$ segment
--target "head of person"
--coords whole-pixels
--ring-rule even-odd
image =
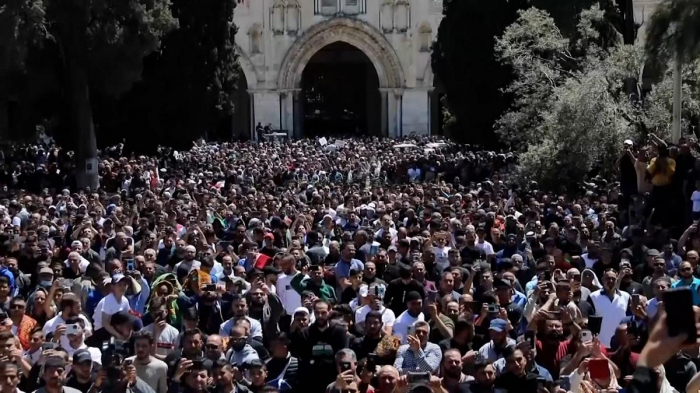
[[[378,337],[381,335],[383,324],[382,313],[376,310],[372,310],[365,316],[365,322],[364,329],[366,336],[374,338]]]
[[[373,261],[369,261],[365,263],[363,274],[363,277],[367,279],[372,279],[376,277],[376,265]]]
[[[9,279],[5,276],[0,276],[0,298],[5,299],[10,296],[10,283]]]
[[[208,391],[209,372],[204,362],[199,362],[199,364],[194,364],[184,376],[184,381],[187,388],[191,391],[199,393],[203,393]]]
[[[283,332],[278,335],[270,340],[270,353],[273,359],[287,359],[289,354],[289,347],[290,341],[289,336]]]
[[[62,356],[49,356],[44,363],[44,368],[42,377],[47,387],[56,390],[62,389],[66,376],[66,363]]]
[[[462,371],[462,357],[458,349],[449,349],[444,352],[441,363],[442,375],[447,378],[453,380],[459,381],[461,377]]]
[[[356,250],[354,243],[349,242],[342,244],[341,251],[341,258],[346,261],[350,261],[355,256]]]
[[[32,332],[30,337],[29,344],[29,349],[32,353],[37,350],[39,350],[41,346],[45,341],[45,337],[41,327],[36,327]]]
[[[135,333],[133,337],[134,339],[134,350],[136,357],[137,361],[146,361],[150,359],[151,347],[155,344],[155,340],[153,335],[150,331],[144,330]]]
[[[82,311],[81,303],[79,299],[75,294],[71,293],[67,293],[62,297],[60,302],[59,307],[63,315],[64,320],[75,318],[79,316]]]
[[[423,321],[418,321],[414,323],[415,330],[415,334],[420,341],[422,347],[425,347],[428,341],[430,332],[430,326],[427,322]]]
[[[405,303],[406,301],[407,310],[408,314],[415,318],[416,318],[421,314],[423,305],[423,300],[419,293],[415,291],[411,291],[406,294]]]
[[[195,328],[185,330],[183,336],[183,357],[190,359],[198,358],[201,354],[203,350],[204,341],[203,340],[203,333],[199,329]]]
[[[245,348],[248,338],[246,330],[243,326],[234,326],[231,330],[229,340],[230,346],[234,351],[239,352]]]
[[[603,275],[604,283],[603,281],[604,288],[608,291],[613,291],[615,290],[618,274],[615,270],[611,269],[609,269],[604,272],[604,277]]]
[[[413,277],[414,278],[418,281],[422,282],[425,278],[426,273],[425,271],[425,267],[424,263],[420,262],[414,262],[412,266],[412,270],[408,270],[407,274],[408,273],[406,278],[410,278],[412,273]],[[403,266],[400,268],[404,268]],[[400,278],[404,278],[403,276]]]
[[[130,279],[123,274],[117,273],[112,276],[112,281],[111,289],[113,294],[117,297],[121,297],[125,295],[129,287],[130,283]]]
[[[195,259],[196,255],[196,250],[195,246],[189,245],[185,247],[184,252],[184,259],[189,262],[193,261]]]
[[[250,297],[251,305],[251,307],[261,307],[265,305],[267,297],[262,288],[258,287],[252,289],[248,292]]]
[[[206,341],[205,348],[205,357],[213,361],[220,359],[224,350],[224,346],[223,339],[219,334],[213,334],[208,336]]]
[[[654,294],[657,300],[662,300],[663,293],[670,288],[672,283],[670,277],[661,277],[653,281],[653,288]]]
[[[508,334],[507,329],[507,323],[505,320],[498,318],[490,320],[489,331],[489,335],[491,339],[496,346],[502,348],[506,346]]]
[[[14,363],[8,362],[0,363],[0,393],[15,393],[17,387],[20,381],[21,374],[20,373],[20,369],[18,365]]]
[[[400,376],[398,370],[392,366],[388,365],[381,367],[377,373],[378,389],[379,393],[389,393],[393,392],[397,382]]]
[[[258,359],[253,360],[244,364],[247,368],[246,372],[247,380],[250,381],[252,386],[259,388],[265,386],[266,381],[267,377],[267,370],[265,365]]]
[[[314,304],[314,309],[315,323],[319,326],[327,326],[330,316],[330,305],[326,301],[320,300]]]
[[[571,290],[571,285],[567,282],[561,281],[556,284],[556,294],[558,301],[559,299],[559,304],[564,305],[568,304],[573,299],[573,294]]]
[[[134,325],[133,316],[127,311],[122,311],[112,315],[111,321],[110,321],[115,330],[121,334],[124,337],[128,339],[131,337],[134,331]]]
[[[344,348],[337,352],[335,356],[335,360],[337,371],[339,374],[349,369],[356,373],[357,365],[357,358],[355,353],[352,349]]]
[[[233,366],[224,359],[220,359],[215,361],[212,369],[213,377],[213,381],[217,388],[221,389],[232,386],[234,382]]]
[[[310,325],[310,314],[309,310],[305,307],[300,307],[295,310],[293,317],[293,322],[296,322],[300,328],[304,328]]]
[[[454,286],[454,277],[452,273],[453,272],[443,272],[441,275],[440,284],[440,288],[441,292],[445,294],[449,294],[453,292]]]
[[[248,305],[246,297],[238,295],[234,295],[231,303],[232,305],[234,316],[237,318],[242,318],[248,316]]]
[[[10,309],[10,313],[9,316],[15,321],[21,321],[25,314],[26,309],[27,305],[26,301],[22,296],[17,296],[12,298],[9,305]]]
[[[509,346],[504,349],[503,355],[506,361],[506,368],[507,372],[511,373],[517,376],[523,376],[526,372],[526,368],[527,362],[526,358],[521,349],[519,349],[514,346]]]
[[[93,361],[92,357],[90,353],[87,349],[79,349],[74,352],[72,359],[72,369],[79,378],[83,380],[88,380],[91,378],[93,369]]]
[[[487,387],[491,387],[494,385],[496,377],[496,372],[495,368],[491,362],[478,362],[475,366],[475,372],[474,376],[476,381],[479,385]]]
[[[688,263],[687,261],[683,261],[679,266],[679,274],[682,279],[692,279],[693,277],[693,270],[692,266],[689,261]]]

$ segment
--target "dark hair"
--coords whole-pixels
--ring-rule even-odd
[[[288,346],[290,342],[289,336],[284,332],[282,332],[278,335],[270,339],[270,342],[278,342],[283,345]]]
[[[9,287],[10,283],[9,278],[5,276],[0,276],[0,284],[6,283]]]
[[[213,371],[223,368],[228,368],[226,369],[231,370],[232,366],[226,359],[219,359],[213,363],[212,368]]]
[[[153,345],[155,341],[155,339],[153,335],[150,331],[143,329],[133,334],[135,335],[133,335],[134,342],[140,339],[144,339],[148,340],[149,345]]]
[[[379,321],[383,321],[382,313],[379,313],[381,312],[374,310],[370,310],[372,311],[368,312],[365,318],[365,321],[370,318],[375,318],[379,320]]]
[[[200,262],[201,266],[204,267],[213,268],[214,264],[214,261],[212,257],[207,256],[207,257],[202,258]]]
[[[196,335],[204,336],[201,330],[197,328],[192,328],[194,329],[188,329],[184,331],[183,335],[183,339],[188,337],[192,337]]]
[[[269,385],[264,385],[260,390],[259,388],[258,393],[279,393],[279,389]]]
[[[0,341],[5,341],[10,339],[14,339],[15,336],[13,335],[11,331],[6,331],[4,332],[0,332]]]
[[[17,297],[13,297],[10,301],[10,305],[14,304],[19,301],[25,302],[26,304],[26,299],[24,297],[20,296],[15,296]]]
[[[59,309],[60,307],[61,312],[68,308],[72,307],[77,303],[76,299],[71,296],[63,296],[59,304]]]

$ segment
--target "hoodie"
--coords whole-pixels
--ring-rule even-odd
[[[253,360],[259,360],[259,356],[253,347],[249,344],[245,344],[245,346],[239,351],[234,351],[233,348],[229,349],[226,354],[226,358],[229,363],[238,365],[242,365],[246,363],[249,363]]]

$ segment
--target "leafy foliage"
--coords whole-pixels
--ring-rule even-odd
[[[625,45],[622,34],[612,35],[606,27],[605,11],[595,6],[580,13],[575,40],[568,40],[545,11],[533,8],[520,12],[520,18],[497,40],[496,51],[500,60],[513,68],[515,78],[506,91],[515,97],[513,106],[496,122],[496,130],[504,143],[521,152],[520,170],[524,178],[532,178],[550,189],[579,182],[594,171],[601,173],[612,171],[622,143],[625,139],[640,139],[650,130],[662,135],[668,132],[672,94],[670,73],[646,95],[642,91],[642,75],[647,56],[640,45]],[[696,118],[699,112],[695,98],[684,102],[686,119]],[[698,81],[697,66],[687,68],[685,76],[688,80]],[[685,87],[689,94],[693,94],[694,82]]]
[[[651,58],[654,62],[666,63],[660,59],[668,58],[673,54],[678,54],[684,63],[690,62],[700,57],[700,19],[700,3],[696,0],[663,0],[655,10],[647,36],[646,44]]]

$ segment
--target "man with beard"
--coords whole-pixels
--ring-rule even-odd
[[[474,377],[466,375],[462,372],[462,358],[458,350],[454,349],[448,349],[443,355],[441,363],[442,387],[449,393],[465,393],[470,391],[468,385],[469,382],[474,380]]]
[[[206,393],[209,389],[209,382],[210,376],[206,362],[198,362],[196,363],[192,360],[183,358],[177,368],[169,385],[168,392],[196,393]],[[222,392],[232,392],[235,390],[227,390],[222,387]],[[235,391],[243,392],[236,389]]]
[[[52,333],[56,335],[60,335],[60,343],[62,348],[68,348],[70,345],[69,339],[65,333],[67,321],[76,318],[80,318],[84,323],[85,336],[88,337],[92,334],[92,325],[82,312],[82,306],[77,296],[72,293],[66,293],[63,296],[59,304],[60,313],[45,324],[42,329],[45,335]]]
[[[385,286],[387,285],[385,281],[377,277],[377,267],[375,263],[371,261],[365,262],[365,268],[363,274],[363,279],[362,277],[363,282],[369,285],[374,284],[380,284]]]
[[[335,353],[348,346],[348,337],[346,329],[340,325],[333,325],[329,324],[330,305],[321,299],[314,304],[315,321],[309,327],[295,331],[290,334],[291,343],[290,352],[299,359],[299,375],[314,375],[318,378],[306,378],[300,382],[300,391],[318,392],[324,390],[326,386],[335,380],[337,373],[334,357]]]
[[[74,388],[65,386],[66,374],[66,365],[63,358],[51,356],[45,361],[42,378],[45,382],[45,386],[35,391],[35,393],[80,393],[81,391]]]
[[[204,357],[203,347],[204,341],[204,335],[198,328],[184,330],[182,342],[182,348],[179,349],[173,352],[166,357],[165,362],[168,366],[168,375],[170,378],[182,362],[181,359],[200,359]]]
[[[189,245],[185,247],[184,254],[184,259],[178,263],[174,266],[173,271],[177,271],[180,266],[184,266],[188,271],[201,267],[201,262],[196,260],[195,261],[196,253],[196,249],[193,245]]]
[[[496,378],[496,372],[492,362],[478,362],[475,367],[475,381],[469,385],[470,389],[472,393],[494,393],[494,385]]]
[[[93,372],[93,359],[87,349],[81,349],[74,352],[72,358],[72,366],[71,370],[67,375],[65,383],[65,386],[74,388],[82,392],[87,392],[95,381],[97,377],[97,373]]]
[[[601,315],[603,318],[599,335],[600,342],[604,347],[609,348],[611,339],[615,333],[620,321],[626,316],[630,299],[629,293],[622,291],[618,289],[619,282],[617,272],[611,268],[605,271],[603,278],[603,288],[592,293],[589,298],[590,301],[593,305],[597,315]],[[692,273],[692,267],[688,264],[689,271],[685,272],[689,275],[688,279],[693,282]],[[694,298],[698,297],[697,293],[693,293]],[[699,285],[700,280],[697,280]]]
[[[442,356],[440,347],[436,344],[427,341],[430,333],[430,328],[428,323],[424,321],[418,321],[413,326],[414,333],[407,335],[407,344],[401,345],[397,351],[396,358],[394,365],[400,372],[405,373],[409,371],[415,371],[428,372],[432,374],[437,373]]]
[[[406,310],[395,320],[392,334],[402,339],[401,343],[403,344],[407,343],[407,337],[409,332],[409,328],[413,326],[416,322],[426,320],[422,311],[423,305],[422,297],[417,291],[412,291],[405,294]]]
[[[644,288],[641,283],[633,281],[633,273],[630,261],[622,260],[619,265],[620,270],[620,280],[619,289],[626,292],[631,295],[632,294],[644,294]]]
[[[156,343],[152,332],[142,330],[134,335],[134,348],[135,356],[128,359],[133,362],[133,364],[136,369],[136,375],[154,389],[156,393],[167,393],[167,377],[168,367],[166,363],[156,358],[151,355],[151,347]]]
[[[556,319],[548,319],[548,313],[544,310],[540,310],[535,316],[530,324],[529,329],[535,330],[538,323],[543,323],[545,327],[542,337],[544,337],[543,341],[535,339],[536,353],[537,353],[535,358],[537,362],[551,372],[554,379],[558,379],[562,361],[567,356],[572,355],[576,352],[578,344],[578,339],[572,338],[566,339],[563,332],[563,325],[562,320]],[[576,324],[571,322],[567,316],[567,326],[574,337],[578,337],[580,330]]]
[[[226,359],[232,364],[241,365],[245,363],[248,363],[253,360],[259,360],[259,357],[255,349],[247,343],[246,329],[241,326],[236,326],[231,330],[231,334],[229,338],[230,349],[226,354]]]
[[[224,347],[223,338],[217,334],[213,334],[208,336],[206,341],[205,348],[205,357],[213,362],[215,362],[222,358],[225,359],[224,353]]]
[[[289,338],[285,333],[281,333],[280,335],[272,339],[270,343],[270,348],[272,356],[270,360],[266,363],[268,377],[267,384],[278,388],[282,392],[286,392],[293,391],[298,384],[298,374],[299,364],[298,359],[292,356],[289,351]]]
[[[693,276],[693,270],[692,266],[690,262],[684,261],[679,266],[679,275],[680,280],[672,284],[672,288],[686,287],[690,288],[693,295],[693,299],[694,305],[700,305],[700,295],[698,294],[698,290],[700,287],[700,279]]]
[[[509,345],[515,345],[515,341],[508,337],[508,333],[507,328],[508,324],[504,319],[497,318],[490,321],[489,329],[489,333],[491,340],[480,348],[478,352],[480,358],[489,362],[493,362],[502,357],[503,357],[503,350]]]
[[[212,370],[213,376],[213,381],[215,385],[215,391],[222,393],[249,393],[249,390],[244,386],[235,381],[234,372],[238,372],[235,366],[232,365],[222,359],[214,363]],[[189,393],[203,393],[207,391],[206,388],[200,391],[191,389],[187,390],[187,386],[185,390]]]
[[[282,316],[285,312],[281,302],[278,296],[269,292],[268,286],[260,281],[255,281],[247,294],[250,301],[249,316],[261,323],[263,332],[263,339],[274,337],[280,332],[279,326],[279,322]]]
[[[422,299],[425,297],[425,291],[423,285],[415,279],[411,278],[411,270],[408,266],[402,265],[400,268],[400,278],[391,281],[386,291],[386,295],[384,301],[395,314],[402,314],[406,309],[406,298],[409,293],[414,292]]]
[[[313,292],[315,296],[325,301],[334,303],[336,300],[336,294],[334,288],[324,282],[324,271],[322,267],[318,265],[311,265],[308,267],[309,273],[308,277],[301,273],[297,273],[292,279],[290,283],[291,287],[295,289],[300,294],[305,291],[309,291]]]
[[[517,344],[516,349],[521,350],[527,362],[526,370],[531,373],[536,374],[544,378],[548,382],[554,382],[550,372],[545,368],[537,364],[535,360],[535,351],[528,341],[523,341]],[[506,370],[506,360],[502,358],[497,361],[493,364],[498,374],[503,374]]]
[[[495,381],[495,388],[508,392],[538,393],[538,375],[527,371],[527,360],[522,351],[514,346],[505,347],[503,354],[506,364],[506,371],[497,377]]]
[[[262,341],[263,337],[263,332],[261,323],[259,321],[248,316],[248,305],[246,297],[238,295],[232,295],[231,306],[233,310],[233,317],[221,324],[220,327],[219,334],[224,337],[228,337],[232,329],[235,325],[235,321],[242,318],[246,319],[250,322],[251,328],[250,336],[255,339]]]
[[[362,337],[354,339],[350,347],[357,355],[358,359],[365,359],[369,353],[373,353],[386,333],[382,328],[383,325],[381,312],[374,310],[370,310],[365,316],[363,326],[365,335]]]

